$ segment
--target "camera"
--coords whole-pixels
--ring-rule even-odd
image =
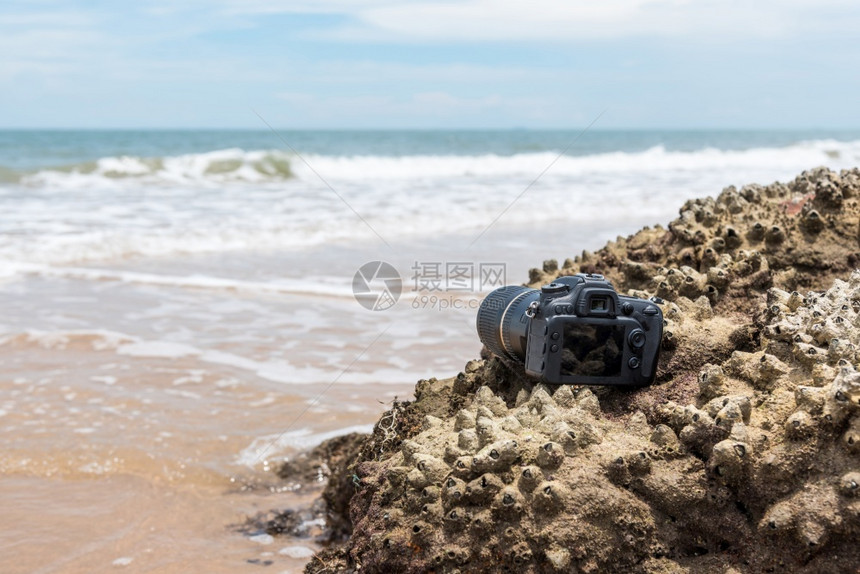
[[[481,302],[476,321],[479,338],[489,351],[499,357],[523,363],[526,373],[548,383],[627,386],[643,386],[651,384],[655,377],[662,337],[663,319],[659,297],[648,300],[619,295],[608,280],[596,273],[560,277],[538,290],[520,286],[504,286],[493,291]]]

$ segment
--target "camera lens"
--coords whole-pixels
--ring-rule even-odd
[[[628,341],[631,346],[635,349],[640,349],[645,346],[646,338],[645,333],[640,329],[634,329],[629,333],[628,337]]]
[[[529,305],[540,297],[540,291],[520,286],[505,286],[492,291],[482,302],[478,311],[476,324],[479,337],[483,344],[495,355],[512,359],[521,362],[525,360],[526,341],[528,322],[524,316]]]

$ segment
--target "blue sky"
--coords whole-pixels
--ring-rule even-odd
[[[747,2],[716,0],[535,0],[528,2],[477,0],[316,0],[203,0],[130,2],[6,0],[0,6],[0,127],[264,128],[253,109],[279,128],[572,128],[586,125],[601,112],[600,128],[860,128],[860,3],[839,0],[794,0]]]

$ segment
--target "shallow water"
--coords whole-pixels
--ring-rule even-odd
[[[313,538],[292,540],[282,537],[265,544],[236,528],[255,512],[310,505],[311,494],[240,488],[244,484],[282,486],[271,471],[284,458],[348,431],[369,431],[378,414],[397,396],[408,399],[417,378],[455,374],[479,349],[472,331],[473,311],[416,310],[406,305],[380,314],[363,309],[351,295],[350,277],[316,295],[311,280],[303,288],[273,284],[281,269],[291,269],[298,283],[304,272],[288,257],[271,252],[229,257],[137,261],[73,268],[59,267],[21,274],[0,284],[0,296],[5,304],[0,341],[0,487],[4,502],[4,528],[0,545],[3,572],[91,572],[115,567],[131,571],[161,572],[254,570],[270,560],[282,571],[299,570],[315,546]],[[356,249],[344,247],[343,260],[328,263],[349,266]],[[457,300],[478,301],[468,294]]]

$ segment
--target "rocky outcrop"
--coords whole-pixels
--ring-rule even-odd
[[[305,571],[416,572],[852,572],[860,569],[860,320],[860,272],[853,271],[858,261],[860,170],[803,172],[793,183],[725,189],[716,199],[689,200],[667,230],[657,226],[611,243],[599,251],[532,270],[529,284],[536,287],[563,273],[592,272],[605,274],[621,293],[663,297],[666,323],[657,383],[636,391],[536,384],[518,368],[488,356],[470,362],[455,379],[419,381],[413,403],[398,403],[377,422],[373,435],[353,454],[348,517],[354,530],[346,544],[323,551]]]

